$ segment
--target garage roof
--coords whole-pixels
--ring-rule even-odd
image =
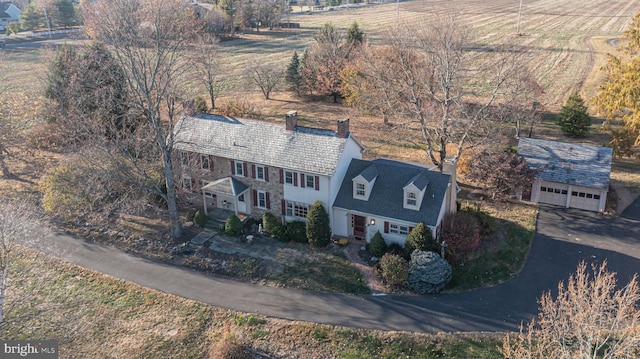
[[[538,178],[545,181],[567,184],[606,190],[609,186],[612,157],[612,149],[610,148],[571,143],[525,138],[520,138],[517,152],[526,159],[530,167],[539,171]]]

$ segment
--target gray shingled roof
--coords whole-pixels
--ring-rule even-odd
[[[411,184],[415,185],[414,186],[422,191],[426,187],[428,186],[429,182],[429,177],[428,173],[424,172],[420,172],[410,179],[403,188]]]
[[[249,187],[245,184],[239,180],[234,177],[225,177],[212,182],[204,186],[201,190],[209,191],[232,196],[236,196],[248,189]]]
[[[299,126],[293,131],[286,131],[284,123],[278,124],[262,121],[201,114],[197,116],[183,118],[176,126],[177,130],[175,147],[180,150],[190,151],[237,160],[257,163],[265,165],[324,175],[333,175],[348,138],[338,138],[336,132]]]
[[[360,173],[359,173],[363,178],[369,182],[370,182],[375,178],[378,176],[378,172],[377,168],[374,163],[373,165],[367,167]]]
[[[423,222],[428,225],[435,226],[446,192],[450,178],[448,174],[432,171],[427,168],[403,162],[386,159],[378,159],[371,161],[352,159],[334,203],[334,207],[356,211],[373,215],[411,222]],[[403,188],[408,181],[418,175],[422,175],[429,182],[419,211],[403,208],[404,194]],[[378,176],[372,190],[368,201],[353,199],[353,188],[352,179],[371,166],[377,166]]]
[[[608,189],[610,176],[612,157],[612,149],[603,147],[526,138],[520,138],[517,152],[526,159],[530,167],[540,171],[537,177],[545,181],[581,186],[599,189]]]

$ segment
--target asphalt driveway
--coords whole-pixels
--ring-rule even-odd
[[[511,280],[498,286],[465,293],[418,296],[356,296],[260,286],[207,276],[190,270],[174,267],[128,254],[115,249],[63,234],[52,234],[49,242],[37,244],[41,249],[78,265],[164,292],[239,311],[287,319],[373,329],[427,332],[453,332],[517,330],[522,321],[527,321],[537,313],[537,299],[543,291],[556,289],[558,281],[567,279],[581,260],[596,263],[608,260],[610,270],[618,272],[619,281],[624,283],[635,273],[640,271],[640,221],[631,216],[611,218],[588,212],[543,206],[540,211],[537,230],[528,259],[521,273]]]

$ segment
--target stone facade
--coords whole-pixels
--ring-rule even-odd
[[[200,190],[206,184],[222,178],[233,177],[247,185],[250,189],[246,194],[246,200],[247,210],[242,212],[259,218],[268,211],[277,214],[282,213],[283,185],[280,181],[280,168],[265,166],[264,180],[256,178],[257,166],[264,166],[259,163],[239,162],[226,158],[190,153],[187,160],[183,151],[179,156],[179,160],[182,165],[182,178],[192,179],[189,185],[183,184],[183,192],[190,203],[203,205],[203,198]],[[268,208],[264,209],[257,206],[256,190],[268,193]],[[231,167],[236,165],[242,163],[242,176]],[[219,206],[220,204],[212,202],[207,205]],[[209,160],[203,167],[202,160]]]

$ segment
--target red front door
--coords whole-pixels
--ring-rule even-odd
[[[353,215],[353,231],[354,237],[359,238],[364,238],[365,236],[366,224],[366,217],[361,216]]]

